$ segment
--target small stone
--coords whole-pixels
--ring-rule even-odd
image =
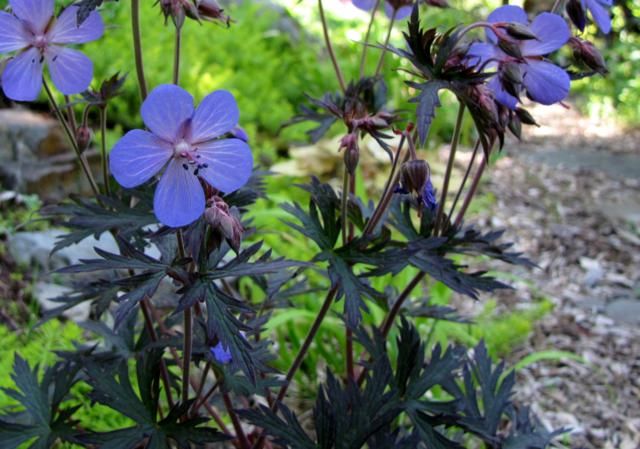
[[[606,315],[619,322],[635,325],[640,324],[640,300],[622,298],[624,299],[619,299],[612,302],[606,306],[605,311]]]

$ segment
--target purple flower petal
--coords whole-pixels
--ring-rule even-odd
[[[100,15],[97,11],[92,11],[83,23],[78,28],[77,23],[78,6],[70,6],[62,12],[48,33],[49,41],[53,43],[70,44],[76,44],[90,42],[98,39],[104,34],[104,25]]]
[[[151,133],[140,130],[132,130],[123,136],[116,144],[109,155],[110,167],[111,172],[119,184],[126,188],[135,187],[145,182],[161,170],[172,155],[172,149],[168,144]]]
[[[69,95],[76,94],[84,91],[88,88],[93,76],[93,64],[91,60],[81,52],[72,49],[55,46],[48,46],[45,52],[45,55],[53,84],[64,94]]]
[[[2,74],[2,87],[6,96],[17,101],[32,101],[37,98],[42,86],[42,72],[43,68],[41,54],[36,48],[32,48],[19,54],[14,58],[9,60]]]
[[[402,20],[406,18],[411,15],[413,7],[414,6],[408,5],[399,8],[396,13],[396,19],[394,20]]]
[[[373,8],[376,3],[376,0],[352,0],[353,5],[360,9],[364,11],[369,11]]]
[[[563,18],[555,14],[543,12],[535,18],[530,27],[531,31],[536,34],[537,39],[527,40],[521,43],[521,48],[523,56],[539,56],[548,54],[562,47],[567,42],[571,35],[568,25]]]
[[[10,52],[24,48],[28,46],[30,37],[28,32],[23,25],[21,21],[14,16],[0,10],[0,53]]]
[[[175,85],[164,84],[159,86],[152,90],[142,105],[141,110],[141,115],[145,124],[154,134],[169,142],[174,142],[180,138],[184,123],[193,116],[194,109],[193,102],[193,97],[185,90]]]
[[[218,362],[222,364],[229,364],[232,360],[232,355],[229,349],[223,346],[220,341],[218,344],[210,348],[211,353]]]
[[[200,182],[191,170],[185,170],[181,164],[174,159],[168,165],[156,189],[154,199],[154,213],[161,223],[171,227],[179,227],[187,225],[199,218],[203,214],[205,207],[205,196]]]
[[[476,42],[471,44],[467,52],[467,57],[472,65],[487,65],[486,67],[490,68],[496,65],[496,63],[490,63],[491,60],[496,59],[500,59],[505,55],[495,45],[488,43]]]
[[[498,77],[494,76],[488,83],[488,87],[490,88],[493,93],[496,100],[497,101],[506,107],[512,110],[515,110],[519,101],[519,99],[508,93],[503,87]]]
[[[195,144],[208,141],[220,136],[225,133],[230,131],[238,123],[239,117],[239,111],[234,97],[230,92],[223,90],[218,90],[206,96],[197,108],[193,116],[191,123],[191,133],[189,139],[190,143]]]
[[[545,105],[550,105],[558,102],[567,97],[570,87],[570,76],[562,69],[553,64],[544,61],[534,60],[529,60],[527,66],[523,67],[525,71],[523,83],[530,98],[539,103]]]
[[[609,12],[605,7],[607,4],[606,2],[595,0],[582,0],[591,13],[593,20],[604,34],[608,34],[611,30],[611,18]]]
[[[512,5],[506,5],[496,9],[488,16],[487,21],[491,23],[505,22],[510,23],[515,23],[528,24],[528,18],[526,12],[520,7]],[[487,29],[486,34],[488,40],[495,43],[497,42],[497,36],[491,31]]]
[[[238,139],[222,139],[203,144],[198,147],[198,153],[201,157],[200,161],[208,164],[208,168],[202,170],[198,173],[211,185],[222,192],[229,193],[234,191],[245,185],[251,175],[253,166],[253,159],[249,146],[244,142]]]
[[[33,33],[42,33],[54,14],[54,0],[8,0],[14,14],[28,25]]]

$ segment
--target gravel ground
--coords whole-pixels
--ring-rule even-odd
[[[620,129],[610,124],[596,123],[578,115],[575,110],[558,107],[534,110],[534,115],[544,126],[531,130],[522,142],[509,142],[505,147],[506,155],[491,167],[491,175],[482,187],[483,192],[492,192],[498,200],[490,211],[483,212],[473,221],[509,229],[506,238],[516,242],[516,247],[541,266],[534,270],[511,269],[518,279],[516,290],[499,294],[501,307],[508,309],[523,306],[533,298],[542,295],[553,302],[555,309],[538,323],[530,340],[514,352],[512,362],[534,352],[546,350],[569,350],[581,357],[583,361],[538,362],[519,371],[517,399],[532,404],[543,424],[550,428],[571,427],[572,435],[567,444],[571,448],[640,449],[640,153],[636,143],[640,141],[640,132]]]

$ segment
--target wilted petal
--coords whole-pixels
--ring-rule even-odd
[[[199,218],[203,214],[205,207],[205,198],[203,189],[198,179],[191,170],[185,170],[179,162],[171,160],[156,189],[154,199],[154,213],[161,223],[171,227],[179,227],[187,225]]]
[[[10,52],[24,48],[29,45],[29,36],[28,32],[23,25],[21,21],[14,16],[0,10],[0,53]]]
[[[489,43],[476,42],[476,43],[471,44],[467,52],[467,57],[471,64],[480,66],[487,65],[489,68],[495,65],[489,62],[495,59],[500,59],[506,55],[494,45]]]
[[[151,133],[140,130],[132,130],[123,136],[116,144],[109,155],[110,169],[112,174],[119,184],[126,188],[135,187],[145,182],[161,170],[172,155],[172,149],[168,144]]]
[[[191,132],[189,140],[192,144],[203,142],[214,139],[231,130],[237,125],[239,118],[239,111],[234,97],[230,92],[223,90],[218,90],[206,96],[196,109],[191,124]]]
[[[48,34],[49,40],[54,43],[73,44],[84,43],[99,39],[104,34],[104,25],[100,14],[96,11],[92,11],[82,24],[78,28],[77,21],[77,16],[79,8],[76,6],[70,6],[61,13]]]
[[[488,86],[493,93],[496,100],[497,101],[506,107],[512,110],[515,110],[519,101],[517,98],[507,92],[503,87],[498,77],[495,76],[489,81]]]
[[[211,185],[222,192],[229,193],[234,191],[245,185],[251,175],[253,166],[253,159],[249,146],[244,142],[238,139],[224,139],[203,144],[198,146],[198,153],[201,157],[199,162],[208,164],[208,168],[200,170],[199,174],[203,178]]]
[[[2,74],[2,87],[5,95],[11,99],[18,101],[32,101],[37,98],[42,86],[42,72],[43,68],[41,54],[36,48],[32,48],[24,52],[9,60]]]
[[[512,5],[506,5],[496,9],[488,16],[487,21],[491,23],[497,23],[502,22],[513,23],[528,24],[528,18],[526,12],[520,7]],[[491,31],[487,29],[486,34],[487,38],[492,42],[497,42],[497,36]]]
[[[376,0],[352,0],[353,5],[360,9],[365,11],[369,11],[375,6],[376,2]]]
[[[63,94],[70,95],[79,93],[84,91],[88,88],[93,76],[93,64],[91,60],[81,52],[72,49],[55,46],[50,46],[45,50],[45,55],[53,83]]]
[[[605,6],[609,2],[605,2],[596,0],[584,0],[587,7],[591,13],[593,20],[604,34],[608,34],[611,30],[611,19],[609,11],[607,10]]]
[[[550,105],[558,102],[567,97],[570,87],[570,76],[562,69],[553,64],[544,61],[534,60],[530,60],[524,69],[525,73],[523,82],[529,96],[533,100],[544,105]]]
[[[193,97],[185,90],[175,85],[164,84],[159,86],[152,90],[143,103],[141,109],[141,115],[146,126],[156,135],[169,142],[174,142],[178,137],[184,123],[193,116],[194,109],[193,102]]]
[[[36,32],[42,32],[52,17],[54,9],[54,0],[8,0],[13,12],[17,17],[31,26],[31,31]]]
[[[562,17],[555,14],[545,12],[538,15],[531,24],[530,28],[537,37],[537,39],[527,40],[521,43],[521,48],[523,56],[534,56],[545,55],[557,50],[566,44],[571,35],[568,25]]]

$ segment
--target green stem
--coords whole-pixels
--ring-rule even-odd
[[[341,71],[339,66],[333,49],[328,31],[328,27],[326,19],[322,0],[318,0],[318,6],[323,30],[323,34],[326,46],[336,74],[342,92],[346,92],[346,85]]]
[[[434,224],[434,228],[433,233],[436,236],[441,226],[441,221],[443,220],[445,204],[456,153],[459,141],[464,114],[465,107],[463,103],[460,103],[456,120],[452,141],[450,147],[449,157],[445,174],[439,206]]]
[[[181,31],[182,27],[176,27],[175,42],[174,56],[173,77],[173,84],[177,85],[179,84],[180,70],[181,45]]]
[[[100,118],[101,140],[101,146],[102,170],[105,193],[108,196],[110,196],[109,170],[108,157],[106,145],[107,116],[107,107],[105,106],[100,108]]]
[[[43,85],[51,106],[58,120],[62,126],[69,141],[77,157],[83,171],[87,179],[96,198],[100,203],[99,196],[99,190],[87,163],[78,146],[74,133],[71,131],[69,126],[55,100],[47,82],[43,78]]]
[[[385,40],[381,55],[376,68],[375,74],[376,78],[380,73],[382,69],[384,63],[384,59],[387,52],[387,48],[390,40],[391,35],[395,21],[397,10],[394,9],[392,16],[390,20],[389,27]]]
[[[365,36],[364,44],[362,53],[361,58],[359,74],[361,79],[364,75],[364,72],[368,47],[369,40],[376,13],[380,5],[382,0],[376,0],[375,6],[372,10],[370,19]]]

